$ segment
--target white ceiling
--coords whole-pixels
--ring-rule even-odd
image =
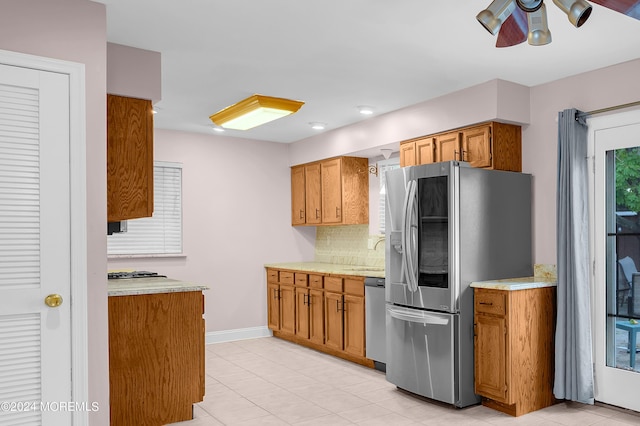
[[[367,119],[358,113],[356,105],[374,106],[376,116],[497,78],[531,86],[640,57],[640,21],[625,16],[594,4],[592,15],[583,27],[576,29],[551,1],[547,1],[548,20],[553,40],[548,46],[534,47],[525,43],[509,48],[495,49],[495,39],[474,19],[477,13],[488,6],[490,0],[188,0],[97,0],[106,5],[108,42],[161,52],[162,62],[162,96],[155,119],[155,127],[212,134],[211,114],[254,93],[306,101],[299,113],[247,131],[226,131],[223,135],[288,143],[318,134],[307,123],[317,121],[327,123],[327,131]]]

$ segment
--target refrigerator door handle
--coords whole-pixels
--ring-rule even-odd
[[[406,199],[404,221],[404,231],[403,235],[404,241],[404,247],[403,260],[406,266],[408,287],[411,292],[416,292],[418,289],[417,274],[418,276],[417,259],[414,265],[414,259],[417,253],[417,226],[413,225],[414,211],[416,208],[416,193],[417,181],[413,180],[408,182],[408,187],[406,195]]]
[[[387,309],[392,318],[404,321],[415,323],[437,325],[445,325],[449,324],[449,319],[427,314],[429,313],[414,313],[406,310],[402,310],[390,308]]]

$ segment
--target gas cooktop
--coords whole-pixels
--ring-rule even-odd
[[[158,277],[158,278],[167,276],[163,275],[159,275],[158,273],[146,271],[132,271],[128,272],[108,272],[108,279],[122,279],[139,278]]]

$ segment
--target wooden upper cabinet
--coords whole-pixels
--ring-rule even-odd
[[[306,181],[305,187],[306,189],[306,203],[305,201],[307,215],[306,218],[306,223],[311,224],[318,224],[323,220],[321,215],[322,211],[321,207],[322,205],[321,199],[322,195],[321,190],[321,167],[319,163],[315,163],[304,166]]]
[[[400,143],[400,166],[455,160],[468,162],[472,167],[521,172],[522,168],[521,126],[494,122],[488,122],[439,134],[431,135]],[[406,149],[406,159],[403,161],[403,149]],[[412,157],[414,162],[409,162]],[[429,141],[433,141],[430,147]]]
[[[416,150],[416,162],[420,165],[424,164],[428,164],[436,162],[435,151],[435,139],[431,137],[420,139],[415,142]]]
[[[342,220],[342,207],[341,162],[340,158],[321,162],[322,210],[322,223],[340,223]]]
[[[478,167],[480,168],[491,167],[492,163],[491,130],[490,124],[469,129],[463,131],[462,135],[463,155],[463,160],[469,162],[472,167]]]
[[[438,135],[435,138],[437,157],[438,162],[456,160],[460,160],[460,133],[456,131],[444,134]]]
[[[292,167],[292,225],[325,225],[348,224],[368,224],[369,204],[368,159],[356,157],[339,157],[337,158]],[[294,191],[294,187],[298,187],[300,183],[294,184],[294,180],[300,180],[298,168],[304,168],[304,191]],[[304,192],[304,222],[302,218],[299,195]]]
[[[107,95],[107,198],[108,222],[115,222],[125,220],[153,216],[153,118],[151,101],[112,95]]]
[[[305,170],[303,166],[296,166],[291,168],[291,190],[292,198],[291,211],[292,225],[299,225],[305,223]]]
[[[408,141],[400,144],[400,166],[403,167],[416,165],[416,146],[415,141]]]

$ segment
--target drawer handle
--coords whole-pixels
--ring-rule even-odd
[[[320,213],[319,209],[316,208],[316,217],[314,218],[319,219],[319,211]]]
[[[486,305],[491,306],[494,304],[491,302],[479,302],[480,305]]]
[[[300,214],[299,218],[302,219],[304,219],[304,213],[303,209],[300,209]]]

